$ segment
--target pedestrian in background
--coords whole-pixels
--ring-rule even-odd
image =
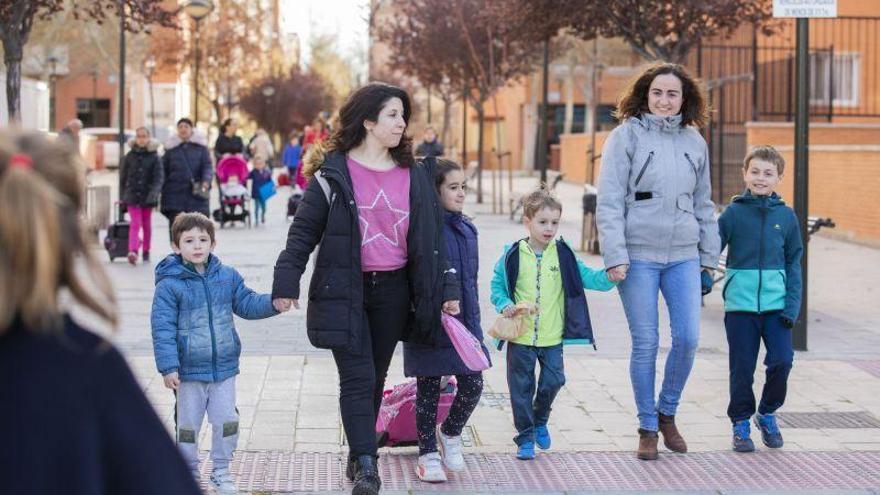
[[[5,495],[57,494],[78,495],[126,494],[133,495],[196,495],[200,493],[167,432],[120,353],[112,344],[75,321],[67,312],[68,300],[89,309],[101,322],[115,329],[119,319],[111,285],[83,234],[83,170],[78,154],[64,143],[50,142],[41,133],[0,132],[0,284],[4,291],[0,301],[0,406],[0,436],[4,440],[0,455],[0,477]]]
[[[282,163],[287,170],[289,177],[293,180],[297,174],[297,170],[300,166],[302,155],[302,147],[300,144],[300,136],[295,130],[290,134],[288,143],[285,145],[282,156]]]
[[[255,203],[254,216],[256,225],[260,223],[265,224],[266,209],[269,192],[264,188],[268,184],[273,182],[271,169],[268,168],[264,159],[260,156],[257,156],[252,159],[253,169],[248,173],[248,178],[251,182],[251,193]]]
[[[683,390],[692,368],[698,344],[702,293],[701,270],[712,271],[718,263],[720,241],[711,194],[710,166],[707,146],[698,129],[707,123],[707,106],[703,90],[681,65],[657,64],[646,68],[625,90],[615,113],[621,124],[611,132],[603,149],[597,205],[597,223],[606,268],[623,280],[618,287],[631,334],[630,374],[638,412],[639,426],[638,459],[657,460],[658,431],[662,433],[666,447],[674,452],[687,453],[687,444],[676,426],[675,417]],[[659,398],[655,395],[655,371],[659,346],[658,295],[661,291],[669,311],[672,342],[667,358]]]
[[[80,152],[80,132],[83,127],[83,122],[79,119],[71,119],[59,132],[59,137],[63,138],[76,152],[78,155]]]
[[[143,126],[136,129],[135,138],[129,141],[130,151],[126,154],[124,164],[120,172],[121,176],[120,181],[123,187],[121,198],[128,211],[130,218],[128,261],[134,266],[137,262],[139,249],[142,254],[142,261],[147,262],[150,258],[152,219],[153,209],[158,203],[164,180],[164,170],[158,154],[159,143],[151,138],[149,130]]]
[[[257,130],[254,138],[249,145],[250,154],[252,158],[258,157],[262,157],[267,164],[270,164],[274,156],[274,150],[271,138],[263,128]]]
[[[228,154],[242,154],[244,151],[244,145],[241,137],[236,134],[237,128],[237,120],[228,117],[221,125],[219,129],[219,134],[215,142],[214,153],[215,158],[218,162],[224,156]]]
[[[418,146],[416,150],[416,156],[423,157],[436,157],[443,156],[444,152],[443,144],[438,141],[437,135],[435,129],[430,125],[425,128],[423,141]]]
[[[721,249],[728,248],[723,293],[725,308],[725,326],[729,348],[730,400],[727,413],[733,425],[733,451],[750,452],[755,450],[750,434],[749,420],[754,414],[754,421],[761,433],[763,443],[770,448],[782,448],[783,439],[774,414],[784,403],[787,392],[787,380],[793,364],[792,329],[799,315],[802,295],[801,259],[803,248],[799,223],[794,211],[786,205],[775,191],[782,177],[786,162],[779,152],[770,146],[758,146],[749,151],[744,161],[743,176],[746,188],[742,195],[736,196],[719,218]],[[755,396],[752,388],[761,339],[766,347],[766,378],[756,416]]]
[[[214,173],[210,153],[205,146],[193,141],[193,122],[188,118],[181,118],[177,124],[177,135],[169,141],[163,159],[164,182],[161,195],[161,212],[169,221],[169,239],[171,235],[171,227],[177,215],[187,212],[197,212],[209,216],[209,206],[210,188]]]

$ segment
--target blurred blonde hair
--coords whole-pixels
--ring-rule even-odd
[[[115,328],[118,320],[113,292],[105,272],[90,253],[84,236],[81,215],[83,209],[84,169],[78,156],[73,149],[61,141],[51,141],[42,133],[3,129],[0,133],[0,284],[5,289],[0,301],[0,333],[5,332],[18,317],[33,332],[61,328],[63,313],[58,300],[60,289],[67,289],[75,300],[95,313]],[[75,269],[76,261],[83,261],[92,279],[90,284],[85,283]],[[27,167],[10,167],[10,159],[15,155],[24,155],[31,165]]]

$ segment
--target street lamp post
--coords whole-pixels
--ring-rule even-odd
[[[155,113],[153,83],[153,75],[155,71],[156,65],[155,57],[151,56],[144,61],[144,66],[148,80],[150,103],[151,129],[153,136],[156,136]]]
[[[202,19],[212,12],[214,5],[211,0],[189,0],[183,7],[184,12],[192,18],[195,22],[195,60],[193,90],[194,94],[194,121],[197,125],[199,116],[198,109],[198,93],[200,54],[200,49],[199,45],[200,39],[199,26]]]
[[[272,109],[271,106],[271,101],[273,96],[276,92],[275,87],[271,84],[267,84],[261,89],[261,93],[262,93],[266,100],[265,108],[267,109],[265,114],[266,120],[264,123],[268,133],[270,129],[274,131],[273,126],[269,125],[271,123],[269,117],[271,114]],[[273,147],[274,145],[274,137],[273,140]]]

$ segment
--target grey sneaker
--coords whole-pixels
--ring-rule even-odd
[[[441,426],[438,424],[436,432],[437,444],[443,460],[444,465],[451,471],[456,472],[464,470],[465,466],[465,462],[463,458],[461,436],[449,437],[443,434]]]
[[[438,483],[448,481],[441,462],[440,454],[436,452],[432,452],[419,457],[416,469],[416,474],[421,481],[433,483]]]
[[[228,470],[217,470],[210,477],[210,486],[215,493],[223,495],[234,495],[238,493],[234,478]]]

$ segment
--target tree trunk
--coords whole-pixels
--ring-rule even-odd
[[[4,56],[4,60],[6,68],[6,91],[8,115],[9,123],[20,123],[21,113],[20,105],[21,101],[20,88],[21,90],[21,63],[23,55],[23,40],[19,39],[14,32],[5,32],[3,38]]]
[[[483,170],[483,160],[484,140],[483,136],[485,113],[483,102],[481,101],[475,105],[478,115],[478,136],[477,159],[478,164],[477,169],[477,200],[478,204],[483,204],[482,172]]]
[[[564,82],[566,97],[563,134],[569,134],[572,132],[572,128],[574,115],[574,82],[573,78],[574,66],[569,66],[569,73]]]
[[[451,119],[452,101],[452,94],[448,93],[444,93],[442,96],[443,104],[443,114],[441,136],[441,143],[448,147],[448,137]],[[466,166],[466,163],[461,165]]]

